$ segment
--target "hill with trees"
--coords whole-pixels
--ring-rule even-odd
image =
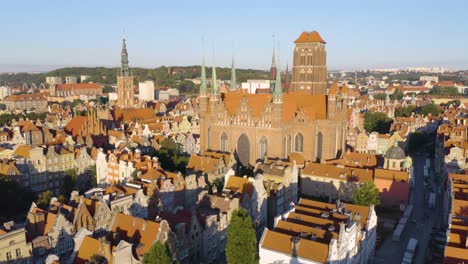
[[[116,78],[118,74],[119,68],[93,67],[68,67],[54,70],[46,73],[24,73],[10,74],[8,73],[0,74],[0,82],[2,85],[17,86],[21,86],[26,82],[29,86],[32,82],[39,86],[39,83],[45,83],[46,76],[60,76],[58,77],[87,75],[90,77],[84,82],[97,82],[106,85],[112,85],[116,83]],[[131,69],[135,78],[136,82],[140,81],[151,80],[155,81],[155,85],[161,87],[175,87],[184,80],[188,79],[192,79],[200,77],[201,71],[201,67],[197,65],[195,66],[175,66],[169,67],[163,66],[151,69],[137,67]],[[269,72],[264,70],[248,69],[236,69],[237,83],[244,82],[249,79],[265,79],[269,77]],[[217,77],[221,80],[230,80],[231,68],[217,68]],[[207,78],[211,78],[211,67],[206,67]]]

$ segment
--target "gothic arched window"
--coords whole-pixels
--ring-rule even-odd
[[[287,138],[287,143],[286,141],[287,149],[287,157],[292,151],[292,139],[291,135],[288,135]]]
[[[303,152],[303,137],[301,133],[298,133],[295,137],[295,152]]]
[[[316,141],[315,139],[316,149],[316,156],[317,160],[320,160],[322,158],[323,144],[323,136],[321,132],[318,132],[316,135]]]
[[[260,140],[260,150],[259,148],[260,154],[260,158],[263,159],[264,159],[267,153],[268,144],[267,140],[265,136],[263,136]]]
[[[210,136],[211,128],[209,127],[207,131],[207,145],[208,149],[211,149],[211,140]]]
[[[228,137],[226,133],[223,133],[221,137],[221,142],[220,147],[221,145],[221,151],[225,152],[228,151]]]

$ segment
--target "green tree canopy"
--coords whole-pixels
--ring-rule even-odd
[[[162,245],[160,241],[157,241],[143,257],[143,264],[171,264],[174,262],[172,258],[172,253],[168,243],[163,244]]]
[[[71,192],[77,188],[77,169],[70,169],[66,171],[65,172],[62,194],[63,194],[67,197],[70,197]]]
[[[400,107],[395,109],[395,116],[398,117],[410,117],[413,112],[415,108],[414,106],[410,105],[408,106]]]
[[[111,87],[113,86],[107,85],[103,87],[103,93],[110,93],[115,92],[115,88]]]
[[[429,93],[431,94],[438,95],[449,95],[454,96],[459,94],[457,88],[453,86],[449,87],[434,86],[430,91]]]
[[[53,195],[52,191],[48,190],[46,191],[45,191],[40,194],[39,193],[38,199],[36,202],[37,206],[42,209],[44,209],[44,210],[48,208],[50,201],[53,196]]]
[[[381,112],[367,112],[364,116],[364,127],[366,131],[370,133],[373,132],[377,132],[383,134],[385,134],[389,132],[391,126],[392,120],[385,113]]]
[[[423,115],[427,115],[432,114],[430,115],[436,116],[443,112],[438,106],[432,103],[433,104],[427,104],[421,107],[421,112]]]
[[[198,89],[196,85],[191,81],[187,80],[184,80],[180,82],[177,87],[180,93],[185,94],[196,94],[198,93]]]
[[[372,181],[368,181],[354,189],[353,193],[352,198],[353,203],[358,205],[367,206],[373,205],[376,206],[380,205],[380,201],[379,192],[375,185]]]
[[[172,171],[179,171],[185,174],[186,167],[189,161],[189,157],[185,156],[180,153],[180,145],[171,139],[167,138],[161,142],[160,149],[156,152],[162,167],[167,170]]]
[[[404,97],[404,93],[397,88],[398,89],[395,89],[394,93],[390,95],[390,99],[393,100],[400,100]]]
[[[379,100],[385,100],[386,98],[386,94],[384,93],[378,93],[380,94],[375,94],[373,95],[374,99]]]
[[[234,210],[232,216],[231,221],[228,227],[227,243],[226,248],[226,255],[227,263],[232,264],[247,264],[258,263],[257,250],[257,243],[255,230],[252,221],[250,217],[245,209],[242,208],[238,210]]]

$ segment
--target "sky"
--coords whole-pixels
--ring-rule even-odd
[[[172,1],[108,0],[28,0],[2,1],[0,16],[1,33],[0,44],[0,71],[43,70],[67,66],[119,66],[122,34],[125,29],[131,67],[143,67],[150,68],[175,65],[200,65],[204,46],[207,65],[214,63],[218,66],[229,67],[234,51],[237,68],[269,69],[274,41],[277,48],[281,68],[292,64],[293,42],[304,31],[317,30],[327,43],[327,65],[330,70],[355,70],[367,68],[422,67],[446,67],[450,69],[468,69],[468,0],[440,0],[377,0],[361,1],[337,0],[333,1],[253,0],[220,1],[186,0]]]

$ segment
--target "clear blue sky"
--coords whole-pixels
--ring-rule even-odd
[[[119,65],[122,32],[125,27],[131,67],[155,67],[163,65],[188,65],[201,64],[201,40],[204,35],[208,63],[211,64],[212,45],[215,49],[216,65],[230,66],[233,45],[235,49],[237,66],[244,68],[268,68],[271,62],[272,42],[273,33],[280,44],[280,60],[282,65],[291,64],[293,42],[303,30],[317,30],[327,42],[328,62],[329,69],[350,69],[415,66],[438,66],[468,69],[468,1],[435,0],[417,1],[382,1],[378,0],[360,1],[312,1],[271,1],[243,0],[227,1],[141,1],[68,0],[26,1],[2,1],[0,16],[1,33],[0,64],[49,65],[115,66]]]

